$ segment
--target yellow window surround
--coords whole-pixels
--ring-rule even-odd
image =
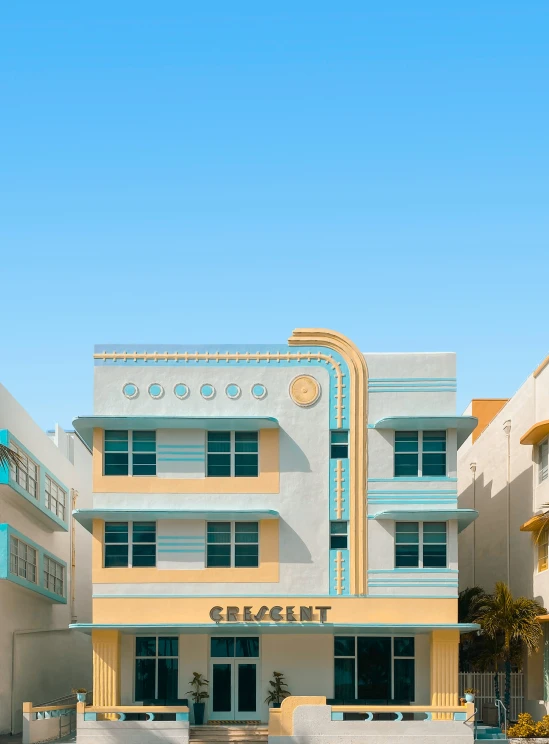
[[[194,493],[225,494],[240,493],[279,493],[280,487],[279,456],[279,429],[259,429],[259,477],[183,478],[166,478],[155,476],[104,476],[103,471],[104,447],[104,429],[94,429],[93,440],[93,490],[97,493]]]
[[[119,568],[104,568],[103,560],[104,520],[94,520],[93,525],[92,556],[92,582],[97,583],[110,584],[114,583],[129,584],[154,583],[240,583],[248,582],[265,583],[277,583],[279,579],[279,521],[275,519],[259,520],[259,566],[254,568],[249,567],[186,569],[161,569],[157,567]]]

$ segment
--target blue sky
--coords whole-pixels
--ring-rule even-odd
[[[45,429],[91,411],[93,343],[221,343],[284,342],[294,327],[319,326],[339,329],[368,351],[455,350],[458,354],[458,411],[473,397],[509,396],[549,351],[547,284],[549,264],[549,96],[548,6],[546,2],[408,2],[207,2],[31,2],[6,4],[0,19],[0,269],[3,320],[0,379]]]

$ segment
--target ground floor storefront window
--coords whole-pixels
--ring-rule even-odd
[[[141,637],[137,636],[136,640],[135,665],[135,701],[159,700],[176,700],[178,696],[179,640],[177,636],[149,636]]]
[[[336,699],[351,700],[359,699],[374,703],[384,704],[392,701],[410,704],[415,698],[415,643],[413,637],[378,637],[356,636],[334,636],[334,695]]]

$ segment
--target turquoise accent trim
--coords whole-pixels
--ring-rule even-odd
[[[330,581],[330,595],[332,596],[349,596],[349,549],[329,549]],[[341,593],[338,595],[337,588],[337,566],[336,561],[338,552],[342,553],[342,570]]]
[[[163,389],[161,385],[154,383],[149,386],[149,394],[153,397],[157,398],[158,397],[162,395]]]
[[[343,721],[343,712],[336,712],[332,711],[331,714],[331,720],[334,721]]]
[[[204,548],[167,548],[165,549],[161,548],[157,548],[157,553],[204,553]]]
[[[348,491],[349,475],[349,459],[330,459],[329,466],[330,516],[330,520],[334,521],[338,520],[337,511],[337,490],[336,485],[337,463],[341,461],[341,485],[342,511],[340,519],[348,521],[350,512]]]
[[[266,390],[264,385],[260,384],[255,384],[252,388],[252,395],[257,398],[260,399],[264,397],[266,393]]]
[[[204,462],[206,457],[157,457],[157,461],[168,461],[189,462],[193,461],[200,462]]]
[[[205,540],[204,536],[194,535],[183,535],[179,536],[157,535],[157,540],[183,541],[198,540],[204,542]]]
[[[431,721],[432,719],[432,713],[430,712],[426,712],[424,713],[425,717],[425,721]]]
[[[202,429],[212,431],[236,430],[243,431],[256,431],[267,428],[279,428],[278,420],[273,417],[257,417],[249,416],[245,417],[223,416],[202,417],[186,416],[90,416],[86,417],[79,417],[73,420],[74,429],[91,450],[92,445],[94,428],[122,431],[133,430],[149,430],[168,429],[172,430],[185,429]]]
[[[396,716],[394,720],[397,722],[399,722],[403,720],[403,716],[402,712],[395,712],[395,716]]]
[[[409,476],[405,477],[396,477],[394,476],[389,478],[372,478],[368,479],[368,482],[390,482],[394,483],[405,482],[457,482],[457,477],[441,476],[429,476],[413,477]]]
[[[189,394],[189,390],[187,386],[183,383],[179,383],[174,386],[174,394],[179,398],[185,398]]]
[[[38,477],[37,490],[38,498],[34,498],[15,481],[11,479],[8,466],[0,467],[0,484],[4,484],[10,486],[12,490],[21,496],[51,521],[50,528],[54,525],[53,529],[60,528],[64,531],[68,531],[68,522],[61,519],[45,506],[45,476],[47,475],[59,485],[66,492],[65,514],[69,514],[70,504],[70,489],[51,471],[21,442],[8,430],[0,430],[0,442],[8,447],[10,442],[14,442],[22,451],[38,465]]]
[[[84,716],[84,721],[97,721],[97,714],[95,713],[86,713],[85,711]]]
[[[413,387],[407,388],[394,386],[396,387],[378,388],[376,387],[367,389],[369,394],[378,393],[392,393],[396,392],[401,393],[411,393],[415,392],[426,393],[439,393],[444,392],[453,393],[457,392],[457,387],[426,387],[422,388],[418,387]]]
[[[455,569],[443,568],[393,568],[389,569],[368,569],[368,574],[392,574],[415,573],[454,573],[458,575],[459,571]]]
[[[455,383],[457,379],[456,377],[443,378],[441,377],[428,377],[424,378],[420,377],[407,378],[390,377],[386,378],[369,378],[368,384],[375,384],[411,382],[427,382],[450,383]]]
[[[129,383],[124,385],[123,390],[124,394],[128,397],[130,397],[130,398],[135,396],[137,392],[137,387],[133,384]]]
[[[456,721],[466,721],[466,713],[464,712],[454,712],[453,716],[453,720]],[[432,717],[431,719],[428,720],[432,720]]]
[[[45,597],[57,603],[66,604],[68,599],[50,591],[44,587],[44,556],[49,557],[64,566],[64,587],[66,592],[68,579],[67,563],[6,523],[2,523],[0,527],[0,579],[8,580]],[[37,554],[37,565],[36,569],[37,581],[36,584],[10,572],[10,539],[11,535],[21,540],[36,550]]]
[[[420,431],[457,429],[457,446],[460,447],[471,434],[478,424],[478,418],[471,416],[394,416],[381,419],[375,423],[375,429],[387,429],[397,431],[405,431],[409,430]]]
[[[158,449],[166,449],[170,450],[183,449],[198,449],[204,451],[205,449],[205,445],[199,444],[157,444]]]
[[[457,588],[458,586],[457,582],[424,582],[420,581],[400,582],[369,581],[368,583],[370,587],[374,588],[383,587],[391,587],[406,588],[421,587],[425,588],[429,587],[438,588]]]
[[[396,495],[429,495],[433,494],[438,495],[452,495],[457,499],[457,489],[439,489],[419,490],[421,489],[413,490],[403,490],[405,489],[391,490],[379,489],[377,490],[368,490],[368,494],[379,495],[395,494]]]
[[[180,712],[176,713],[176,721],[189,721],[189,713],[185,712]]]
[[[478,517],[478,511],[471,509],[449,509],[445,510],[431,509],[408,509],[406,510],[395,510],[380,512],[374,515],[368,515],[368,519],[382,520],[417,521],[445,521],[458,520],[458,532],[462,531]]]
[[[92,532],[94,518],[105,521],[137,521],[178,520],[243,521],[257,521],[267,519],[279,519],[279,512],[273,509],[255,510],[241,510],[219,511],[213,510],[205,511],[183,510],[129,509],[78,509],[72,512],[74,517],[87,531]]]

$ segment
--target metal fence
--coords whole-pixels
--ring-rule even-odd
[[[475,698],[479,716],[482,717],[482,707],[483,703],[494,703],[494,677],[493,673],[483,673],[479,672],[465,673],[459,673],[459,689],[460,697],[464,697],[464,690],[468,688],[472,688],[478,691]],[[522,672],[511,673],[511,692],[510,709],[508,713],[509,720],[516,721],[519,714],[523,712],[524,697],[523,676]],[[501,671],[498,675],[499,681],[500,695],[503,700],[505,689],[505,673]]]

